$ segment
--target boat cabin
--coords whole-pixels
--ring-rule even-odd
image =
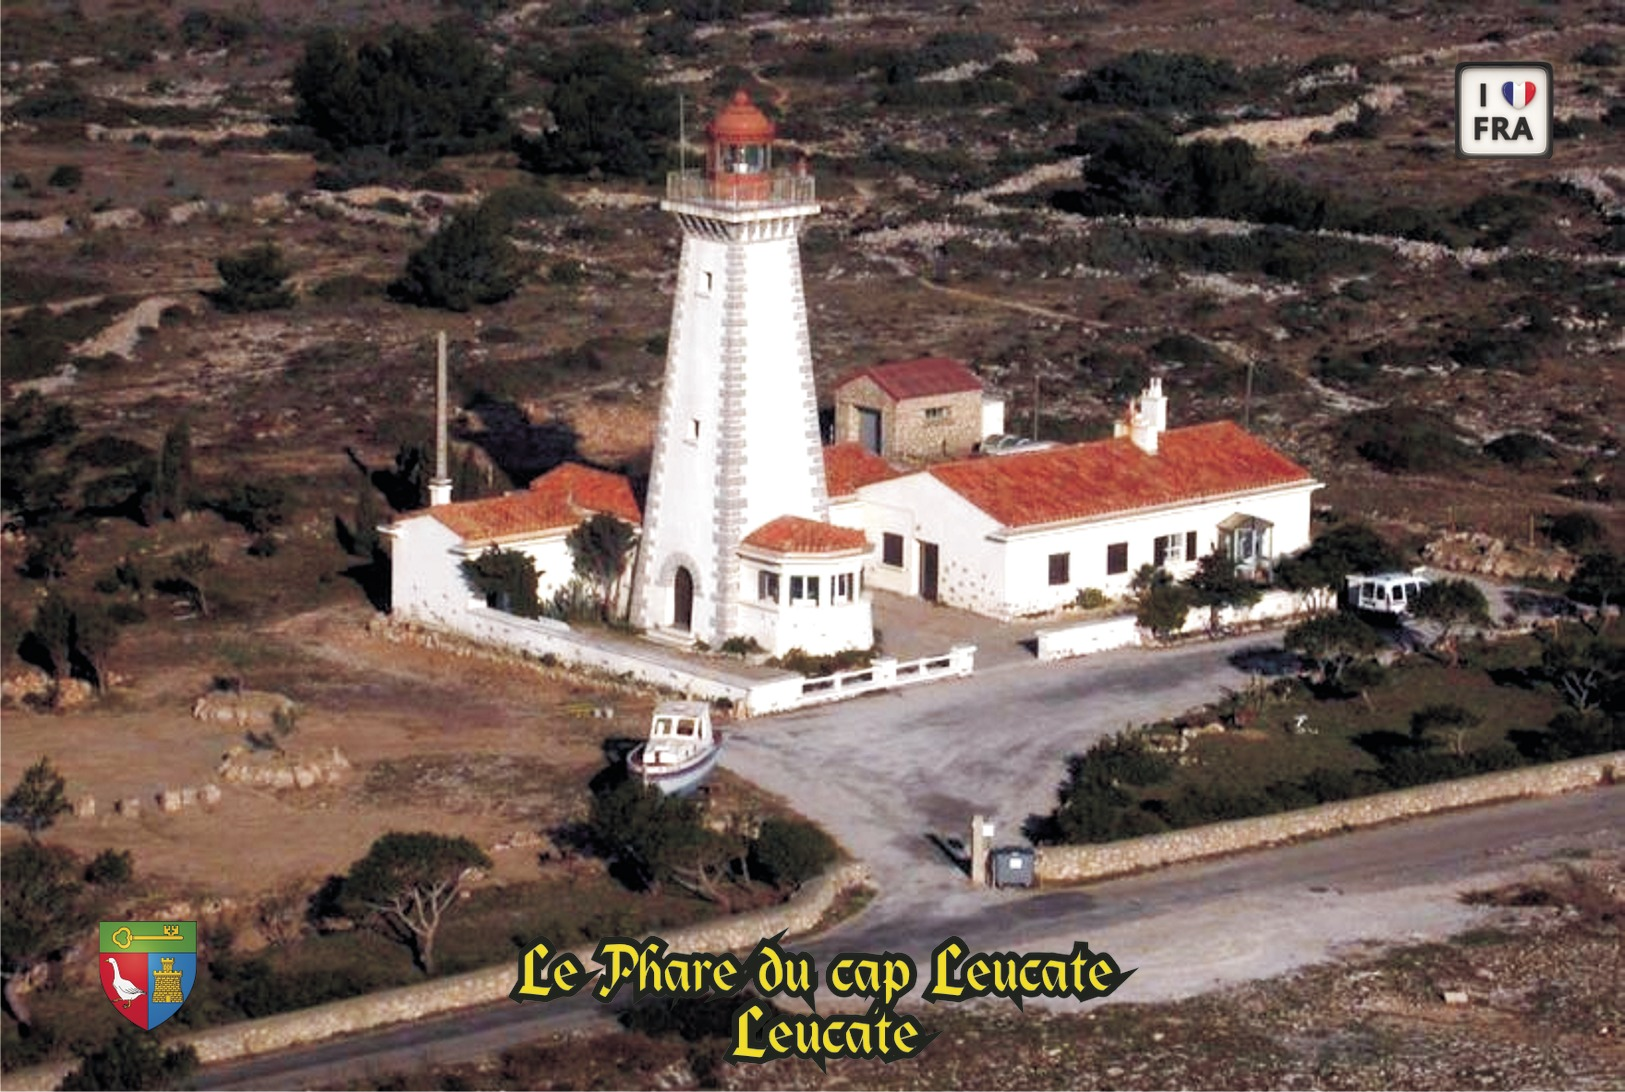
[[[1369,575],[1351,575],[1346,578],[1348,602],[1357,610],[1394,615],[1405,615],[1411,612],[1422,588],[1432,583],[1427,577],[1411,572],[1392,572]]]
[[[708,746],[714,742],[709,703],[694,701],[668,701],[659,703],[654,710],[648,742],[652,747],[658,745],[676,745],[678,749]]]

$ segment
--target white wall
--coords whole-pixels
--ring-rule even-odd
[[[854,555],[774,559],[746,553],[741,571],[742,596],[737,615],[737,635],[751,637],[774,657],[796,648],[814,655],[824,655],[849,649],[868,649],[873,643],[872,607],[868,596],[860,592],[865,558]],[[819,603],[789,603],[791,575],[816,576],[819,581]],[[758,599],[758,575],[764,571],[776,573],[779,579],[779,603],[771,604]],[[852,602],[832,603],[835,576],[846,573],[852,577],[855,597]]]
[[[1005,589],[1000,546],[988,538],[999,527],[992,519],[925,472],[863,487],[860,491],[868,513],[866,522],[872,548],[867,573],[870,586],[907,595],[919,595],[920,542],[935,542],[938,546],[938,602],[987,614],[997,614]],[[883,532],[899,533],[905,539],[902,569],[883,565]]]
[[[426,619],[454,616],[462,611],[476,598],[464,579],[459,566],[460,557],[453,552],[460,544],[460,537],[425,513],[401,520],[391,527],[381,528],[391,560],[391,612],[397,615]]]

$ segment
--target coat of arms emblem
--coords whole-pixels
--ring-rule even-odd
[[[99,971],[104,992],[117,1011],[141,1028],[151,1030],[172,1016],[191,993],[196,973],[196,922],[115,921],[100,923]]]

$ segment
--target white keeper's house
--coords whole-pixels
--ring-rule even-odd
[[[479,605],[459,563],[493,547],[521,550],[534,559],[543,600],[572,578],[568,531],[597,512],[638,525],[640,536],[627,599],[633,624],[665,642],[719,644],[748,637],[775,655],[797,647],[814,655],[872,646],[871,587],[1006,619],[1048,612],[1071,603],[1083,588],[1121,594],[1144,563],[1187,577],[1201,556],[1220,549],[1244,568],[1258,570],[1309,542],[1310,496],[1321,484],[1292,460],[1230,422],[1168,428],[1168,400],[1154,378],[1111,440],[918,464],[929,455],[959,455],[1002,424],[1002,406],[965,365],[936,357],[876,366],[850,375],[836,396],[842,443],[822,447],[797,238],[818,208],[810,174],[775,165],[773,124],[740,92],[712,121],[704,168],[671,175],[663,208],[675,215],[683,237],[648,494],[642,512],[625,477],[568,464],[503,497],[452,503],[444,468],[444,412],[431,506],[385,528],[393,562],[393,612],[441,621]]]
[[[1153,379],[1113,439],[948,462],[858,488],[862,525],[875,549],[866,573],[868,585],[1004,619],[1047,612],[1069,604],[1086,587],[1121,595],[1141,565],[1161,567],[1178,579],[1193,573],[1201,556],[1218,550],[1260,575],[1274,559],[1309,543],[1310,495],[1322,484],[1289,458],[1229,421],[1168,429],[1167,404],[1159,380]]]

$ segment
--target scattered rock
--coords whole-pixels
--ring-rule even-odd
[[[280,693],[244,690],[240,691],[209,691],[195,700],[191,714],[194,719],[230,723],[244,727],[269,727],[274,725],[279,717],[297,716],[298,707],[290,698]]]
[[[85,819],[94,818],[96,814],[96,801],[94,796],[87,795],[74,800],[72,807],[72,813],[75,817]]]

